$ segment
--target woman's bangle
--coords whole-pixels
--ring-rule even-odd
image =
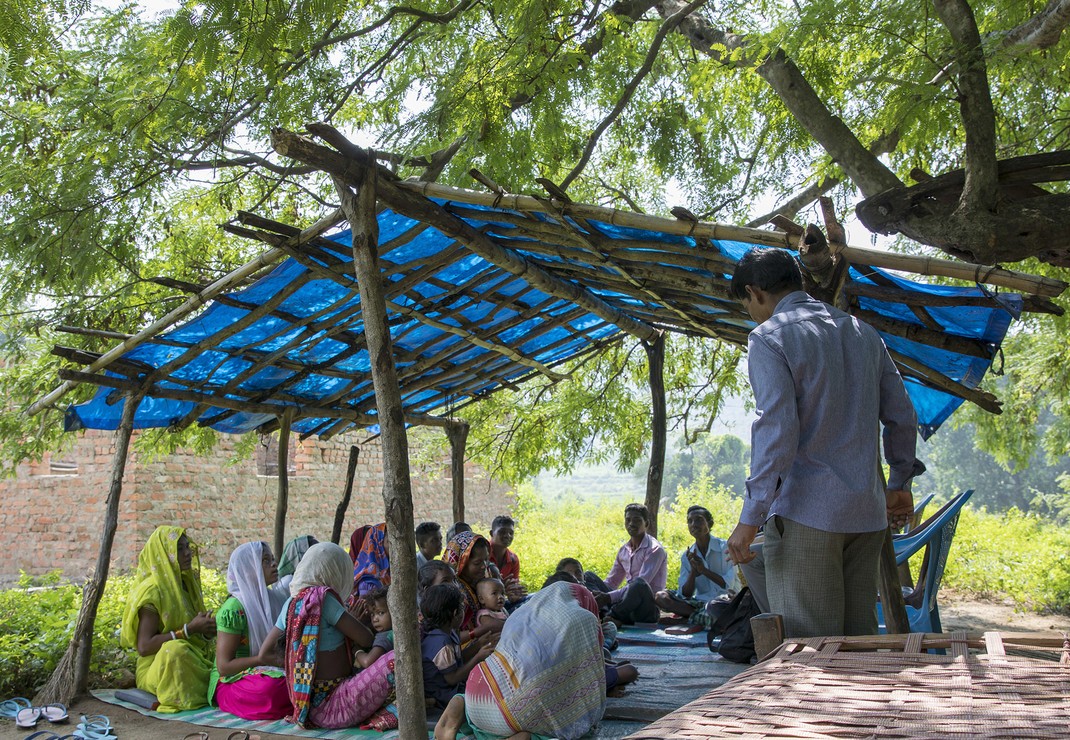
[[[182,632],[184,639],[188,639],[190,633],[189,630],[189,624],[187,623],[182,627]]]
[[[177,639],[175,631],[170,631],[170,638],[172,641]]]

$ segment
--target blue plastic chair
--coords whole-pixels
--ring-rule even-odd
[[[904,598],[911,632],[933,632],[938,633],[942,631],[938,608],[937,597],[961,510],[973,493],[972,489],[956,495],[931,517],[912,531],[893,540],[897,564],[902,564],[924,547],[925,553],[918,577],[918,584]],[[883,616],[878,603],[878,615],[881,633],[886,632]]]

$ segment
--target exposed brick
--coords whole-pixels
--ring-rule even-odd
[[[142,464],[133,449],[128,459],[111,562],[118,571],[130,570],[144,541],[159,523],[186,526],[194,540],[201,544],[204,565],[224,569],[231,550],[242,542],[254,539],[271,541],[277,488],[276,478],[258,476],[253,460],[226,465],[233,452],[233,441],[225,436],[213,456],[200,457],[187,450]],[[0,578],[16,577],[20,569],[36,576],[58,568],[71,577],[84,577],[96,562],[115,446],[110,432],[90,430],[80,433],[67,457],[78,462],[78,476],[32,476],[30,466],[19,466],[15,479],[0,479],[0,542],[30,541],[30,547],[0,548]],[[345,480],[350,442],[309,439],[296,450],[297,475],[291,475],[286,538],[309,533],[328,540]],[[359,524],[383,521],[382,454],[377,440],[362,446],[343,538]],[[452,519],[451,484],[448,465],[412,468],[415,521],[435,520],[447,527]],[[508,512],[514,503],[504,486],[489,481],[484,471],[467,465],[466,480],[479,482],[466,493],[466,519],[487,524],[496,514]]]

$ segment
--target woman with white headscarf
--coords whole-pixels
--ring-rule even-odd
[[[230,596],[216,614],[217,638],[215,666],[211,675],[208,693],[209,701],[227,712],[247,720],[264,720],[281,719],[291,712],[291,706],[280,656],[273,649],[261,650],[282,607],[282,600],[273,596],[270,586],[278,580],[278,572],[273,554],[269,546],[262,542],[249,542],[239,546],[231,555],[227,572],[227,585]]]
[[[344,549],[332,543],[319,543],[309,549],[297,567],[290,585],[291,596],[267,638],[262,655],[266,655],[266,645],[284,634],[284,663],[293,711],[290,719],[301,727],[343,728],[362,725],[384,730],[398,725],[392,702],[394,691],[394,652],[388,652],[367,668],[353,673],[352,643],[364,649],[372,646],[374,634],[350,614],[343,605],[353,589],[353,565]]]

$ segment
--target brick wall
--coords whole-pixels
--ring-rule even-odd
[[[193,539],[202,545],[201,561],[207,567],[224,568],[231,551],[241,542],[256,539],[272,542],[278,478],[258,475],[256,457],[228,466],[234,440],[224,435],[221,443],[211,456],[200,456],[188,451],[142,463],[132,448],[126,467],[111,567],[123,572],[131,568],[143,543],[158,524],[185,526]],[[36,576],[58,568],[71,578],[83,578],[96,562],[114,453],[113,433],[90,430],[80,433],[72,449],[59,455],[59,459],[19,467],[17,478],[0,480],[0,543],[0,579],[8,581],[22,570]],[[295,437],[285,538],[309,533],[324,541],[330,538],[335,510],[344,489],[350,442],[311,439],[298,443]],[[344,541],[356,525],[383,521],[381,449],[377,440],[361,446],[352,497],[343,531]],[[441,464],[412,466],[415,521],[435,520],[447,527],[452,520],[452,488],[448,458]],[[466,470],[466,520],[488,524],[495,515],[510,511],[514,501],[505,487],[489,479],[479,467],[469,465]]]

